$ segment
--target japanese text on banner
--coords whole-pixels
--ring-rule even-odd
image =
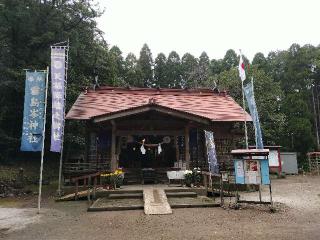
[[[217,157],[215,144],[214,139],[213,132],[209,131],[205,131],[205,137],[206,141],[207,153],[208,159],[209,169],[212,174],[218,174],[219,172],[219,166]]]
[[[42,139],[44,124],[44,109],[45,105],[44,103],[45,99],[45,95],[46,85],[45,87],[46,72],[26,72],[25,91],[24,111],[22,132],[21,151],[42,151]]]
[[[51,146],[50,150],[54,152],[61,152],[61,147],[63,135],[64,122],[65,102],[65,48],[51,48],[51,64],[52,96],[52,115],[51,138]]]

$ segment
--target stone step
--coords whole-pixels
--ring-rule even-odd
[[[141,199],[143,198],[143,194],[141,193],[114,193],[109,195],[109,199],[136,199],[141,198]]]
[[[102,198],[98,198],[88,209],[88,211],[117,211],[130,210],[134,210],[143,209],[144,207],[143,200],[141,199],[132,199],[128,200],[124,199],[116,199]]]
[[[129,185],[132,184],[130,185],[135,184],[141,184],[141,180],[137,179],[133,179],[131,180],[125,180],[124,182],[128,185]]]
[[[166,189],[165,190],[166,193],[179,192],[195,192],[195,190],[191,188],[175,187],[171,187]]]
[[[87,211],[91,212],[104,211],[118,211],[135,210],[140,210],[144,209],[144,205],[142,204],[140,205],[123,206],[101,207],[89,207]]]
[[[181,197],[179,198],[188,197],[196,197],[198,196],[197,193],[193,192],[167,192],[166,194],[168,198],[173,197]]]
[[[168,200],[171,207],[172,208],[199,208],[214,207],[218,207],[220,206],[220,202],[219,201],[215,201],[215,199],[210,198],[203,196],[199,196],[197,197],[192,197],[178,198],[180,197],[173,198],[169,198]]]
[[[170,204],[171,208],[175,209],[180,208],[206,208],[219,207],[221,206],[220,203],[200,203],[198,204]]]

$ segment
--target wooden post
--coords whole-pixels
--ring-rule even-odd
[[[206,190],[207,195],[208,193],[208,187],[207,178],[207,174],[204,174],[203,172],[203,184]]]
[[[185,157],[186,165],[186,169],[190,169],[190,156],[189,141],[189,125],[186,125],[185,130]]]
[[[91,176],[89,176],[88,179],[88,188],[87,193],[88,201],[90,204],[90,190],[91,180]]]
[[[261,189],[261,184],[258,185],[259,189],[259,201],[262,202],[262,198]]]
[[[111,171],[115,171],[117,167],[116,158],[116,154],[115,156],[116,150],[116,125],[114,121],[113,120],[111,121],[112,127],[112,134],[111,151]]]
[[[75,189],[75,200],[78,200],[78,192],[79,180],[76,180],[75,186],[76,184]]]
[[[260,176],[260,184],[258,185],[259,187],[259,201],[262,202],[261,188],[262,182],[262,178],[261,174],[262,170],[261,165],[260,163],[262,162],[259,162]],[[268,169],[269,171],[269,168]]]
[[[316,161],[318,173],[318,175],[320,175],[319,162],[319,158],[317,154],[316,156]]]
[[[174,143],[176,151],[176,160],[178,163],[179,159],[179,151],[178,140],[178,136],[174,136]]]
[[[94,179],[93,192],[93,198],[96,199],[96,192],[97,178],[99,176],[95,176]]]
[[[273,209],[273,205],[272,192],[271,182],[270,180],[269,189],[270,193],[270,197],[271,209]]]
[[[91,125],[87,122],[86,121],[85,136],[85,153],[83,161],[87,163],[89,159],[89,155],[90,149],[92,143],[91,142],[90,136],[91,130]]]
[[[220,180],[220,206],[223,206],[224,204],[224,193],[223,190],[224,192],[223,186],[224,188],[223,184],[224,185],[222,177],[222,175],[221,173]]]
[[[310,175],[312,171],[311,162],[311,154],[308,154],[309,170]]]

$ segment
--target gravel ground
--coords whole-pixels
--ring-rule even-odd
[[[273,181],[273,197],[277,209],[276,213],[270,213],[269,208],[265,206],[242,205],[240,211],[229,208],[174,209],[172,215],[147,216],[140,210],[116,212],[87,212],[87,202],[63,202],[55,203],[51,198],[44,202],[44,208],[42,214],[35,221],[27,222],[29,218],[34,220],[34,216],[25,214],[27,223],[19,229],[15,229],[14,225],[1,226],[4,214],[8,210],[4,208],[0,209],[0,238],[7,239],[43,239],[50,240],[75,239],[79,240],[84,239],[137,239],[141,240],[146,239],[254,239],[320,239],[320,177],[300,176],[289,176],[285,179],[278,179]],[[250,200],[258,198],[256,193],[241,194],[241,198]],[[15,216],[18,220],[23,214],[18,212],[10,214],[12,220]],[[29,200],[30,207],[34,206],[36,202],[36,198]],[[267,197],[268,189],[264,188],[262,194]]]

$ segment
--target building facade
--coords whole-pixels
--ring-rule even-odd
[[[218,159],[221,168],[225,168],[231,165],[230,160],[230,153],[239,138],[244,137],[236,125],[245,121],[251,121],[250,115],[243,112],[243,110],[227,93],[209,89],[166,89],[101,87],[95,90],[87,90],[80,95],[66,116],[67,121],[84,121],[86,125],[86,150],[83,154],[83,158],[74,163],[67,159],[65,163],[65,170],[73,166],[75,172],[83,166],[88,172],[92,171],[107,170],[111,171],[121,167],[126,171],[150,168],[164,171],[170,169],[190,169],[197,167],[208,169],[204,130],[212,131],[214,135]]]

